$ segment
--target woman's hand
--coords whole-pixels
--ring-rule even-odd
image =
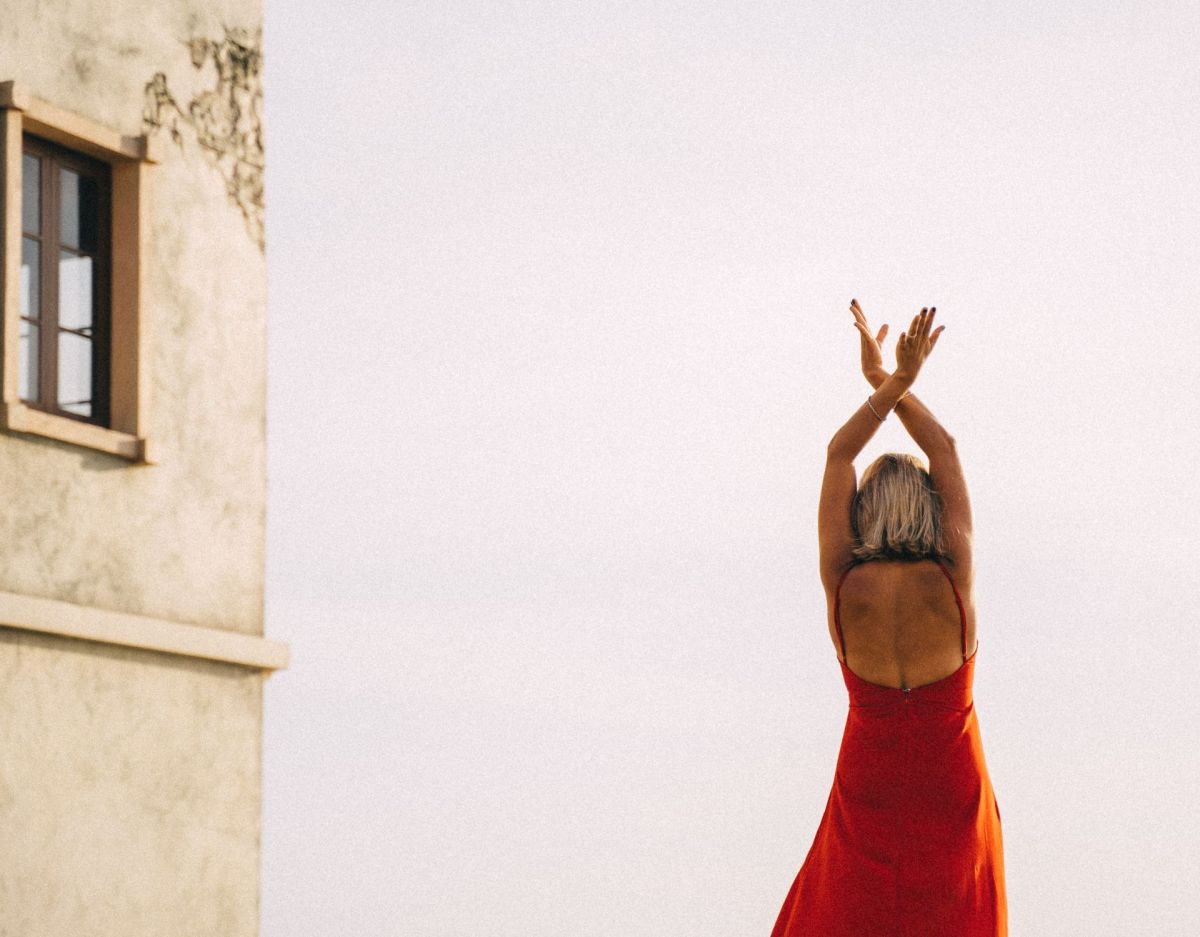
[[[889,376],[883,364],[881,345],[889,328],[886,322],[880,329],[877,336],[872,337],[864,314],[856,299],[851,299],[850,309],[856,319],[854,324],[860,333],[862,373],[874,387]]]
[[[911,384],[915,379],[923,364],[935,345],[944,327],[940,326],[931,334],[932,321],[937,307],[923,308],[913,320],[908,331],[900,335],[896,348],[896,357],[897,363],[896,376]]]

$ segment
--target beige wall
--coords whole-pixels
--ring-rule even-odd
[[[261,674],[236,665],[211,663],[44,635],[0,630],[0,828],[0,934],[10,937],[109,935],[251,935],[257,933],[259,861]]]
[[[35,436],[0,432],[0,590],[256,636],[263,632],[265,515],[266,277],[257,140],[260,69],[241,60],[246,48],[260,49],[260,1],[214,3],[117,0],[64,5],[12,0],[0,21],[0,81],[15,80],[31,95],[127,134],[161,136],[161,162],[151,167],[151,235],[144,314],[152,319],[150,428],[158,460],[150,466]],[[0,643],[0,935],[243,935],[257,933],[262,679],[260,669],[1,627]],[[233,103],[242,114],[233,124],[221,124]]]

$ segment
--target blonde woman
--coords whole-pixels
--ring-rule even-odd
[[[884,370],[881,348],[888,326],[873,337],[856,299],[849,304],[860,339],[863,374],[875,389],[829,442],[819,507],[820,574],[827,593],[829,628],[851,704],[828,801],[812,845],[778,915],[772,937],[845,937],[900,933],[934,937],[1007,937],[1007,917],[1000,813],[986,765],[971,691],[977,649],[970,503],[954,440],[910,390],[945,327],[932,328],[936,308],[922,309],[898,340],[894,372]],[[928,468],[915,456],[889,452],[872,462],[857,485],[853,462],[892,410],[928,459]]]

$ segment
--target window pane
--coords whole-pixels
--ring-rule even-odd
[[[40,168],[41,164],[39,158],[24,154],[22,164],[22,225],[25,232],[36,234],[40,233]]]
[[[35,319],[40,316],[40,245],[38,241],[28,238],[23,238],[19,288],[20,296],[20,314]]]
[[[40,329],[38,325],[21,319],[20,324],[20,335],[19,394],[22,399],[36,400],[38,394],[39,360],[39,339]]]
[[[91,416],[92,339],[65,331],[60,331],[58,353],[58,407],[63,410],[85,416]]]
[[[92,290],[93,258],[77,255],[62,249],[59,260],[59,326],[64,328],[87,329],[92,326]]]
[[[91,251],[96,249],[98,230],[98,210],[97,185],[94,179],[64,168],[60,172],[60,240],[63,245]]]

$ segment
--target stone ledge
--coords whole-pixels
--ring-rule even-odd
[[[30,631],[190,657],[226,662],[271,672],[288,667],[289,647],[284,643],[252,635],[78,605],[64,601],[0,591],[0,627]]]

